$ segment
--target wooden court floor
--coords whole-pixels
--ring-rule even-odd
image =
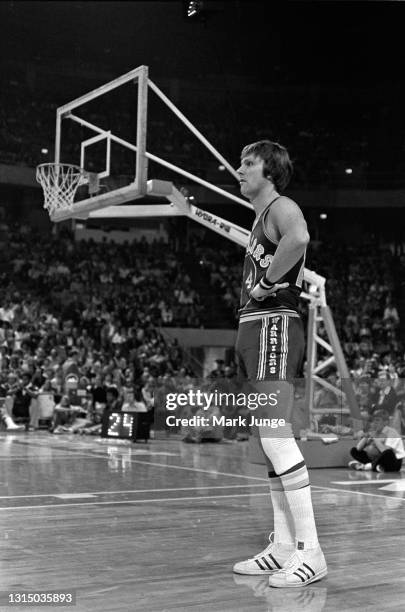
[[[344,469],[311,470],[314,504],[320,538],[329,566],[328,578],[302,589],[271,589],[265,578],[234,576],[231,569],[234,562],[256,553],[264,547],[271,522],[266,474],[263,467],[247,463],[247,443],[190,445],[174,440],[127,445],[74,436],[53,436],[42,433],[2,434],[0,440],[1,610],[48,610],[149,612],[208,611],[314,612],[329,611],[405,611],[405,479],[400,475],[354,473]],[[76,605],[72,607],[5,605],[5,593],[76,590]]]

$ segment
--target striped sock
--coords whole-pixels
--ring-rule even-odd
[[[304,461],[301,461],[284,472],[279,475],[282,483],[290,510],[294,527],[297,548],[300,550],[315,548],[319,545],[312,504],[308,472]]]
[[[268,473],[270,481],[270,490],[274,516],[274,542],[283,546],[294,547],[294,533],[291,512],[283,487],[281,480],[274,471]]]

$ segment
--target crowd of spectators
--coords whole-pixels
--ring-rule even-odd
[[[153,409],[153,394],[161,388],[176,390],[193,388],[191,373],[186,367],[186,355],[177,342],[167,340],[157,329],[173,325],[187,327],[211,326],[211,318],[219,312],[206,312],[206,293],[221,303],[227,313],[230,328],[236,326],[243,253],[237,245],[227,244],[215,249],[194,234],[191,249],[185,252],[167,244],[149,243],[144,239],[130,245],[110,242],[75,241],[70,231],[64,230],[57,235],[40,233],[31,227],[4,223],[2,228],[8,236],[7,247],[1,252],[2,285],[0,309],[0,396],[5,398],[2,413],[11,428],[12,421],[29,416],[28,427],[38,427],[38,395],[51,392],[57,405],[51,427],[54,432],[68,431],[99,432],[101,424],[100,404],[104,408],[114,400],[124,406],[129,393],[140,411]],[[363,245],[350,248],[324,244],[321,249],[310,248],[307,265],[327,277],[327,293],[343,348],[355,385],[360,406],[363,411],[371,411],[373,406],[383,405],[401,428],[402,414],[397,408],[402,399],[405,374],[404,352],[399,333],[400,324],[393,273],[395,259],[389,250]],[[78,376],[81,412],[72,408],[63,382],[71,371]],[[215,369],[208,378],[228,385],[233,384],[235,370],[228,364]],[[318,407],[336,406],[336,396],[322,389],[314,398]],[[388,391],[381,392],[380,373],[386,376]],[[200,275],[187,273],[190,262],[200,271]],[[330,372],[330,382],[336,386],[336,373]],[[199,293],[195,284],[199,279],[199,289],[206,283],[205,292]],[[306,306],[302,300],[302,315],[306,318]],[[319,336],[324,336],[327,331],[320,325]]]
[[[396,302],[398,291],[396,272],[398,258],[386,247],[361,242],[353,246],[323,243],[318,249],[310,249],[308,266],[328,278],[326,286],[329,304],[332,309],[339,336],[350,368],[356,376],[365,373],[366,361],[374,359],[376,365],[373,369],[368,366],[370,374],[376,374],[376,369],[381,365],[388,368],[390,364],[402,374],[403,366],[403,346],[400,340],[400,321]],[[320,335],[327,333],[321,328]]]
[[[187,376],[183,351],[176,340],[168,340],[157,331],[160,326],[199,326],[199,298],[181,264],[167,246],[163,252],[160,243],[148,244],[144,238],[130,246],[111,243],[75,242],[69,231],[63,231],[57,236],[42,234],[27,226],[2,224],[8,237],[6,248],[1,249],[2,283],[0,313],[0,397],[8,398],[3,407],[3,417],[28,418],[31,407],[30,426],[36,427],[35,401],[40,393],[54,393],[60,417],[51,430],[59,431],[61,415],[66,416],[64,380],[71,371],[78,376],[82,398],[95,387],[103,387],[102,396],[110,386],[118,390],[121,403],[125,401],[125,388],[131,387],[135,401],[142,402],[150,409],[151,387],[178,376]],[[93,399],[88,406],[96,408]]]
[[[158,241],[149,244],[143,236],[138,242],[118,244],[112,242],[76,241],[68,231],[56,237],[38,232],[26,226],[17,225],[7,228],[9,239],[7,252],[4,256],[3,266],[8,267],[8,278],[12,279],[9,288],[3,291],[3,305],[0,309],[0,314],[5,321],[13,308],[13,320],[17,321],[17,314],[26,307],[27,294],[46,303],[35,302],[38,310],[51,308],[53,312],[59,312],[64,321],[71,321],[71,345],[82,336],[82,328],[103,348],[107,346],[117,350],[131,342],[134,330],[139,327],[178,326],[199,327],[202,308],[199,295],[192,286],[190,278],[182,262],[168,246]],[[23,301],[16,303],[15,289]],[[24,255],[30,251],[29,259]]]

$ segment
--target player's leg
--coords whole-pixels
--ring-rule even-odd
[[[262,551],[253,557],[235,564],[233,570],[236,573],[253,575],[270,574],[280,569],[291,554],[295,547],[294,542],[294,532],[292,524],[291,514],[281,481],[274,469],[273,465],[266,454],[262,446],[258,426],[253,426],[252,431],[262,449],[265,458],[269,479],[271,500],[273,508],[273,517],[274,525],[269,537],[269,545]],[[248,367],[252,367],[252,360],[248,357],[250,364],[246,365],[242,352],[238,350],[249,343],[248,339],[257,337],[261,326],[261,320],[252,324],[245,324],[239,331],[236,346],[236,355],[238,363],[239,380],[246,395],[252,390],[248,385]],[[255,349],[253,359],[257,359],[257,353]],[[253,363],[254,369],[257,370],[258,364]]]
[[[273,465],[275,474],[279,477],[284,493],[284,505],[289,508],[295,537],[296,551],[278,573],[274,573],[268,582],[273,586],[303,586],[326,575],[326,564],[318,542],[317,533],[312,506],[311,494],[307,469],[302,455],[295,441],[290,424],[283,428],[259,427],[262,448],[267,458]],[[296,376],[304,345],[302,325],[300,319],[284,316],[262,318],[257,365],[252,362],[252,331],[248,337],[244,353],[250,379],[257,377],[254,384],[258,392],[271,395],[278,386],[279,401],[276,407],[271,409],[266,405],[267,415],[279,419],[288,416],[288,410],[292,402],[293,387],[285,381]]]
[[[268,472],[271,498],[273,508],[274,532],[274,542],[286,550],[292,550],[295,546],[294,536],[295,537],[291,513],[284,490],[282,482],[269,458],[264,451],[261,440],[259,431],[259,427],[255,426],[254,431],[256,437],[259,445],[262,449],[265,459]]]
[[[273,529],[269,536],[269,543],[267,547],[253,557],[249,558],[234,565],[233,570],[235,573],[252,575],[269,575],[281,569],[285,563],[290,557],[295,548],[293,523],[290,510],[281,480],[276,473],[273,466],[264,452],[268,472],[270,488],[270,496],[273,509]],[[259,446],[261,443],[258,428],[254,428]]]
[[[295,537],[295,550],[279,572],[273,575],[269,581],[270,586],[283,587],[303,586],[323,577],[327,573],[325,560],[319,545],[312,503],[308,472],[303,457],[291,431],[282,438],[274,438],[268,437],[262,438],[262,444],[271,460],[282,485],[286,502],[289,508]]]
[[[294,530],[296,550],[280,571],[269,579],[270,586],[283,587],[303,586],[323,577],[327,572],[325,559],[319,545],[312,503],[308,471],[302,454],[295,440],[292,428],[289,421],[286,426],[275,429],[264,427],[259,428],[263,448],[272,463],[284,489],[284,494],[290,510]],[[271,392],[275,383],[278,388],[279,403],[273,413],[279,419],[283,419],[283,412],[290,421],[294,390],[292,382],[298,374],[304,350],[304,335],[301,319],[284,315],[272,318],[270,329],[273,334],[268,340],[265,358],[267,369],[261,371],[262,379]]]

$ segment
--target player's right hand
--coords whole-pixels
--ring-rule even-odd
[[[262,301],[270,297],[275,297],[277,292],[281,289],[287,288],[289,285],[289,283],[276,283],[272,284],[270,288],[265,288],[261,282],[258,282],[251,292],[250,297],[257,301]]]

